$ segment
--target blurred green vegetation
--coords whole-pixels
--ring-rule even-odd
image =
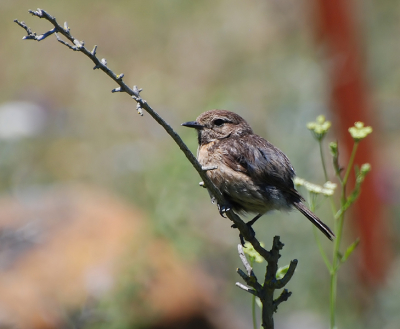
[[[33,187],[78,182],[105,188],[148,212],[155,233],[170,240],[184,258],[198,262],[225,281],[226,299],[245,317],[250,317],[250,298],[233,286],[237,278],[234,269],[241,264],[236,254],[237,232],[230,229],[230,222],[221,218],[204,190],[198,187],[199,178],[178,148],[161,128],[146,113],[143,118],[136,114],[134,102],[125,94],[111,94],[114,84],[102,72],[92,70],[92,63],[80,54],[71,52],[51,37],[39,43],[20,40],[25,32],[11,21],[18,17],[39,34],[51,28],[47,23],[29,15],[27,9],[43,8],[62,22],[67,21],[74,36],[84,40],[88,48],[98,44],[98,56],[107,58],[109,67],[117,73],[124,72],[126,83],[143,88],[142,97],[173,126],[195,153],[197,145],[194,132],[180,127],[180,123],[195,119],[201,112],[214,108],[222,108],[237,112],[247,120],[258,134],[268,139],[289,156],[299,176],[318,183],[323,181],[323,173],[319,163],[318,149],[305,125],[320,113],[330,118],[327,84],[323,64],[313,41],[311,6],[308,1],[244,1],[232,0],[210,1],[161,0],[145,1],[55,1],[1,0],[0,5],[0,32],[2,43],[0,50],[0,122],[3,104],[22,101],[39,105],[44,115],[43,123],[33,134],[21,136],[0,137],[0,192],[5,195],[15,195]],[[399,219],[400,154],[397,150],[400,137],[398,125],[400,118],[400,70],[399,43],[396,36],[400,26],[398,2],[373,0],[357,4],[372,97],[379,112],[383,133],[380,137],[385,166],[393,180],[393,193],[382,192],[394,206],[390,209]],[[255,227],[258,236],[268,247],[274,235],[280,235],[285,247],[280,266],[295,258],[299,259],[298,269],[289,287],[294,293],[289,302],[281,306],[275,322],[283,322],[291,314],[303,311],[312,312],[324,323],[328,323],[328,275],[312,237],[312,227],[297,213],[275,213],[260,220]],[[399,301],[382,298],[376,316],[362,313],[364,305],[349,260],[339,278],[338,316],[339,327],[358,328],[395,328]],[[327,204],[317,211],[322,219],[328,208]],[[256,266],[256,271],[262,271],[263,267]],[[328,138],[336,139],[331,132]]]

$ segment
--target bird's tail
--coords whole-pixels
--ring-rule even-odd
[[[294,207],[298,210],[314,224],[322,233],[332,241],[335,236],[334,234],[329,227],[325,224],[312,212],[300,201],[301,202],[295,202],[293,203]]]

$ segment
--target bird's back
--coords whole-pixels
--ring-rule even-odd
[[[235,210],[241,212],[264,213],[270,210],[277,209],[289,209],[290,205],[287,199],[291,196],[288,187],[293,187],[292,179],[294,172],[287,157],[282,152],[267,141],[259,136],[254,134],[250,134],[246,136],[235,138],[232,137],[220,140],[204,145],[199,148],[198,157],[201,164],[208,167],[213,166],[219,167],[213,170],[209,170],[207,174],[214,183],[229,201]]]

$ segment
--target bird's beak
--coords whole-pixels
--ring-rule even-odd
[[[194,128],[199,130],[203,128],[204,128],[204,126],[195,121],[191,121],[183,123],[180,125],[187,127]]]

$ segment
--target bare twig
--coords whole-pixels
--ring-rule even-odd
[[[238,246],[238,250],[239,256],[243,264],[244,265],[247,272],[248,276],[250,276],[254,275],[253,269],[248,261],[244,252],[243,247],[240,243]]]
[[[145,110],[156,122],[160,124],[173,139],[199,174],[203,181],[200,185],[206,186],[219,206],[227,216],[235,225],[239,230],[241,235],[252,244],[254,248],[268,263],[267,272],[264,287],[259,284],[245,256],[241,257],[247,271],[247,275],[239,269],[238,272],[252,289],[245,286],[239,283],[237,285],[248,292],[258,296],[265,301],[264,295],[268,292],[273,297],[273,290],[284,286],[290,279],[293,274],[297,261],[293,261],[289,270],[283,279],[277,281],[275,277],[279,255],[279,250],[284,246],[279,242],[279,237],[275,237],[272,250],[268,251],[263,248],[255,237],[252,231],[239,216],[235,214],[232,210],[225,206],[227,203],[223,196],[208,177],[206,171],[216,169],[215,167],[202,167],[180,137],[172,128],[146,101],[141,98],[140,93],[142,89],[135,86],[131,89],[123,80],[124,74],[116,74],[107,66],[107,62],[105,58],[100,60],[96,55],[97,49],[96,45],[91,52],[85,46],[84,41],[80,41],[71,35],[70,29],[65,21],[63,28],[59,25],[55,18],[42,9],[38,9],[35,11],[29,10],[29,13],[37,17],[46,19],[55,27],[39,36],[34,32],[23,22],[14,20],[17,24],[25,30],[27,34],[23,39],[41,41],[53,34],[55,34],[58,41],[73,51],[79,51],[86,55],[95,65],[92,69],[100,69],[118,84],[119,87],[114,88],[111,92],[124,92],[130,95],[137,103],[136,109],[141,116]],[[265,329],[273,328],[272,314],[274,309],[276,311],[277,305],[289,297],[291,293],[283,294],[275,301],[268,299],[268,303],[265,303],[263,309],[269,308],[268,314],[272,313],[268,323],[264,323],[264,311],[263,314],[263,325]],[[61,39],[59,33],[69,41],[67,42]]]
[[[255,290],[248,287],[239,282],[236,282],[236,286],[237,286],[242,289],[256,296],[257,296],[257,292]]]
[[[284,289],[281,294],[278,298],[274,300],[274,307],[273,311],[276,312],[277,312],[277,309],[280,303],[284,302],[282,301],[287,301],[289,297],[293,294],[286,289]]]
[[[69,40],[72,44],[68,44],[68,48],[76,51],[80,51],[92,60],[95,65],[93,69],[99,69],[104,72],[120,86],[112,90],[112,92],[125,92],[131,96],[138,104],[138,110],[140,114],[143,109],[154,118],[166,131],[173,139],[199,174],[207,187],[220,205],[227,204],[222,194],[211,181],[197,160],[184,143],[180,137],[172,128],[157,112],[153,110],[147,102],[140,97],[140,93],[142,90],[135,86],[132,89],[122,80],[123,74],[116,75],[112,70],[107,67],[107,63],[105,59],[99,60],[96,55],[97,47],[95,45],[92,51],[87,50],[83,41],[80,41],[71,35],[70,30],[66,23],[62,26],[58,24],[55,18],[42,9],[37,9],[36,11],[28,10],[32,15],[48,20],[55,28],[39,36],[25,25],[25,23],[14,20],[17,24],[26,30],[27,34],[23,39],[40,41],[55,32],[61,34]],[[244,221],[231,210],[225,212],[230,220],[234,222],[244,238],[251,243],[257,252],[267,260],[270,258],[269,252],[264,249],[260,244]],[[67,43],[56,37],[62,44],[67,45]]]

